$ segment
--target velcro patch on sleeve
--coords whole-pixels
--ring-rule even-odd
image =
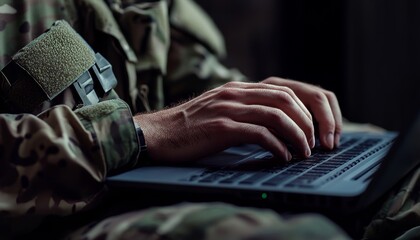
[[[29,44],[20,50],[12,59],[32,76],[48,97],[49,99],[53,98],[73,83],[80,75],[91,67],[95,62],[95,56],[93,51],[85,41],[71,27],[67,22],[61,20],[54,23],[51,28]]]

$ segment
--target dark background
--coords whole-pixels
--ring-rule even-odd
[[[228,55],[224,61],[226,65],[237,68],[253,80],[261,80],[270,76],[278,76],[313,83],[334,91],[339,99],[343,114],[347,119],[357,122],[369,122],[391,130],[399,130],[408,123],[412,115],[420,108],[419,86],[420,72],[420,1],[348,0],[343,1],[331,0],[325,1],[297,0],[196,0],[210,15],[225,37]]]

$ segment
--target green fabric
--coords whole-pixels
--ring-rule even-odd
[[[95,64],[95,54],[78,34],[70,27],[66,21],[57,21],[48,31],[37,38],[13,56],[13,60],[21,66],[24,70],[28,72],[41,87],[50,100],[55,97],[71,84],[88,69]]]
[[[78,217],[77,213],[97,206],[106,187],[103,182],[108,174],[130,167],[143,158],[137,159],[139,149],[131,113],[159,109],[198,94],[208,89],[230,81],[245,81],[245,77],[236,70],[227,68],[220,63],[220,57],[225,53],[223,40],[211,21],[194,2],[188,0],[158,1],[114,0],[110,1],[90,0],[51,0],[39,1],[5,0],[0,2],[0,67],[4,66],[16,52],[45,31],[58,19],[66,19],[88,43],[110,61],[118,81],[117,88],[101,103],[75,110],[75,98],[70,90],[65,91],[33,114],[0,114],[0,238],[5,239],[17,234],[23,234],[37,227],[44,216],[60,215],[57,222]],[[201,203],[152,208],[107,218],[72,233],[71,239],[186,239],[349,239],[346,234],[324,216],[306,214],[285,219],[276,213],[268,210],[238,207],[222,204]],[[418,189],[403,198],[397,193],[391,196],[384,209],[398,209],[390,216],[388,211],[382,211],[369,226],[364,237],[368,239],[400,238],[405,239],[415,238],[418,234],[419,218]],[[42,237],[56,238],[47,234]]]

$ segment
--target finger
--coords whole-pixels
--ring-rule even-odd
[[[329,93],[326,94],[327,91],[321,88],[311,84],[298,82],[295,81],[277,78],[268,78],[267,82],[275,84],[282,84],[291,87],[301,98],[304,104],[306,104],[310,109],[312,111],[316,121],[318,122],[320,139],[321,145],[329,149],[333,148],[335,144],[335,141],[339,141],[339,138],[335,139],[335,125],[336,121],[335,118],[339,115],[341,118],[341,113],[339,107],[338,102],[335,97],[335,95],[330,97],[332,102],[330,105],[330,99],[326,96],[331,94]],[[339,119],[340,123],[342,121]],[[335,99],[335,103],[333,102]],[[339,137],[339,133],[337,136]]]
[[[293,89],[301,99],[303,103],[309,106],[319,124],[319,128],[321,145],[331,149],[339,144],[339,139],[342,127],[342,123],[341,114],[337,99],[333,93],[316,86],[310,84],[284,79],[272,77],[262,81],[271,84],[275,84],[287,86]]]
[[[255,89],[227,88],[224,91],[218,92],[224,96],[219,96],[219,98],[230,100],[230,102],[238,102],[242,104],[241,106],[252,105],[267,106],[273,109],[280,109],[285,113],[302,129],[305,134],[306,138],[305,140],[310,147],[314,147],[315,143],[314,130],[312,119],[309,119],[300,106],[288,92],[276,90],[259,88]],[[233,110],[229,106],[229,105],[225,105],[227,113]],[[240,106],[237,107],[237,111],[243,111]],[[223,103],[222,106],[221,110],[223,110]]]
[[[311,153],[310,147],[308,143],[304,132],[290,117],[281,110],[265,106],[251,105],[244,105],[229,103],[230,104],[224,103],[226,111],[224,115],[235,121],[261,126],[271,130],[278,139],[282,139],[286,144],[290,144],[298,154],[305,157],[309,157]]]
[[[335,122],[334,139],[334,143],[335,147],[338,147],[340,143],[340,137],[342,129],[342,116],[338,101],[334,93],[324,90],[324,92],[329,102],[332,112]]]
[[[276,77],[271,77],[262,81],[262,83],[268,85],[275,86],[288,89],[293,92],[293,94],[298,100],[301,104],[307,111],[307,113],[311,119],[312,121],[312,116],[310,112],[308,111],[304,102],[300,99],[295,91],[294,87],[298,86],[297,90],[298,89],[303,85],[308,85],[308,84],[291,80],[284,79]]]
[[[306,137],[306,141],[309,146],[313,147],[315,143],[314,130],[313,123],[311,119],[307,118],[305,113],[296,101],[286,92],[275,90],[264,90],[256,89],[258,90],[251,89],[253,90],[244,90],[247,96],[242,102],[248,105],[252,105],[250,104],[272,107],[276,109],[280,109],[282,111],[280,114],[285,114],[294,122],[295,122],[304,133]],[[275,114],[276,111],[272,113]]]
[[[285,144],[272,134],[270,130],[263,126],[247,123],[232,121],[230,121],[228,133],[228,138],[230,138],[237,144],[244,144],[246,143],[257,144],[269,151],[275,156],[280,159],[286,161],[291,161],[292,157]]]
[[[323,92],[319,91],[313,91],[312,101],[309,101],[309,105],[319,126],[319,136],[321,145],[329,149],[333,149],[334,145],[335,121],[333,113],[329,102],[327,96]]]
[[[255,83],[235,82],[231,82],[227,84],[226,83],[225,87],[232,88],[253,89],[269,89],[279,91],[287,92],[295,101],[310,120],[312,121],[312,116],[308,109],[307,109],[305,105],[297,96],[294,92],[293,90],[288,87],[275,85],[273,84],[259,83]]]

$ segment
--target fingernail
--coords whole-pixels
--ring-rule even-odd
[[[315,137],[313,136],[310,140],[309,142],[310,146],[310,148],[314,148],[315,146]]]
[[[292,157],[291,153],[288,151],[287,152],[286,160],[289,161],[291,161]]]
[[[311,149],[309,148],[308,147],[305,153],[306,157],[309,157],[311,154]]]
[[[339,147],[340,143],[340,135],[341,134],[337,133],[335,135],[335,146],[338,147]]]
[[[326,141],[327,145],[328,148],[333,149],[334,145],[334,136],[332,132],[329,132],[326,137]]]

